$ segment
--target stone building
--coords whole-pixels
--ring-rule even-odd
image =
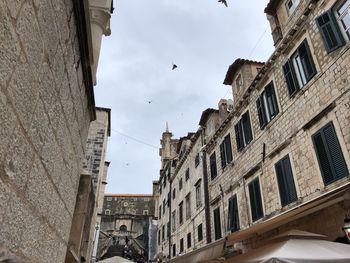
[[[137,258],[141,256],[147,258],[150,245],[153,242],[150,239],[152,222],[155,212],[155,205],[154,195],[138,194],[105,194],[104,197],[103,207],[101,216],[100,230],[97,253],[97,258],[100,259],[116,256],[125,256],[129,253],[132,258]]]
[[[270,23],[275,49],[269,59],[265,63],[243,59],[238,59],[229,67],[223,84],[232,86],[233,94],[233,105],[221,114],[223,119],[215,115],[214,110],[202,115],[199,130],[204,138],[201,150],[206,159],[206,166],[203,170],[203,179],[207,173],[210,216],[209,226],[212,244],[225,240],[225,253],[240,253],[263,245],[271,238],[289,230],[296,229],[326,235],[329,241],[339,240],[345,236],[342,230],[345,219],[350,219],[350,189],[349,178],[350,156],[350,92],[349,29],[348,25],[350,1],[340,0],[321,1],[313,0],[270,0],[265,10]],[[200,258],[190,257],[192,251],[189,256],[175,257],[169,262],[195,262]],[[196,155],[190,151],[186,153],[189,159]],[[177,238],[182,239],[182,226]],[[211,249],[209,244],[203,249]]]
[[[46,1],[0,1],[0,8],[0,121],[1,125],[0,130],[0,247],[10,251],[26,262],[80,262],[82,255],[82,234],[84,230],[75,219],[81,207],[80,197],[90,191],[91,177],[82,173],[82,161],[86,153],[86,144],[90,124],[96,117],[93,89],[102,35],[109,33],[109,21],[112,8],[111,1],[64,0]],[[85,213],[85,220],[92,216]],[[79,230],[74,235],[71,229]]]

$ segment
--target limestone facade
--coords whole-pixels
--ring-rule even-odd
[[[68,0],[38,1],[0,1],[0,8],[0,124],[0,226],[0,246],[10,251],[27,262],[66,262],[66,251],[79,251],[69,246],[71,226],[75,224],[73,218],[76,211],[76,202],[79,189],[85,192],[91,189],[83,183],[82,166],[90,123],[95,119],[95,110],[89,47],[92,47],[91,34],[87,28],[89,17],[87,1],[72,1]],[[80,261],[80,254],[73,255],[75,262]]]

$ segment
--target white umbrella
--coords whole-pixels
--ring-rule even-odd
[[[229,259],[224,262],[229,263],[319,263],[350,263],[350,245],[315,239],[313,238],[318,237],[311,233],[307,233],[313,236],[304,236],[298,235],[289,237],[290,239],[269,244],[257,249],[251,250],[246,253]]]
[[[127,263],[134,262],[127,259],[117,256],[114,257],[109,258],[102,260],[101,260],[97,262],[106,263]]]

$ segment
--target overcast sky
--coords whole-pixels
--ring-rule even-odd
[[[112,35],[103,39],[95,90],[96,106],[112,108],[112,129],[107,152],[107,159],[111,164],[108,172],[106,193],[152,193],[152,181],[159,178],[160,160],[159,153],[160,139],[167,121],[175,139],[197,130],[201,113],[207,108],[216,108],[220,98],[232,98],[231,87],[222,84],[229,65],[237,58],[243,58],[261,61],[266,61],[273,51],[272,37],[264,11],[268,0],[228,0],[228,8],[214,0],[116,0],[114,4],[115,9],[111,19]],[[178,65],[178,69],[172,70],[172,63]]]

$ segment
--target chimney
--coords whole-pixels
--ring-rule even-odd
[[[224,99],[220,99],[219,104],[218,102],[219,113],[220,123],[222,123],[227,117],[229,112],[228,109],[228,100]]]

